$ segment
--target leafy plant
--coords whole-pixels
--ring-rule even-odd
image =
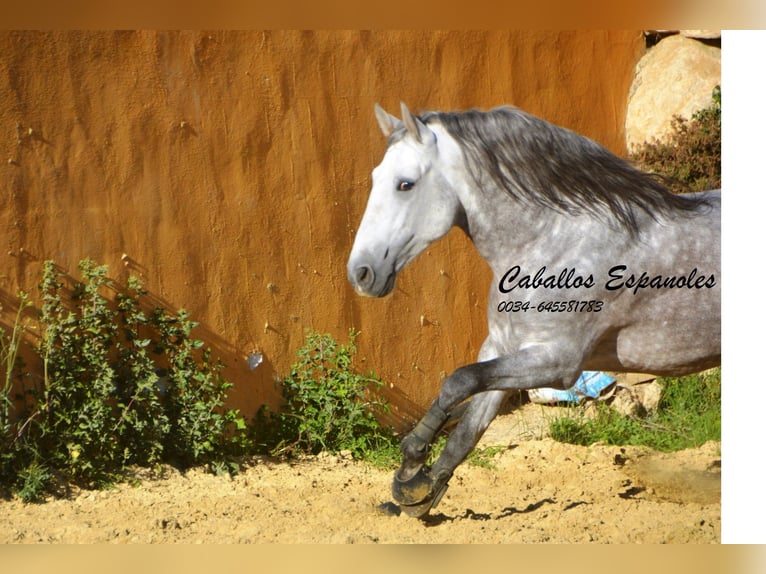
[[[163,459],[165,441],[172,427],[163,397],[166,393],[156,361],[159,353],[154,353],[152,347],[158,343],[150,335],[154,327],[150,318],[141,308],[140,301],[147,293],[140,281],[134,277],[129,277],[126,292],[116,294],[116,301],[122,329],[123,339],[119,347],[116,394],[119,414],[115,427],[121,436],[123,443],[122,461],[126,464],[131,462],[145,466],[155,464]]]
[[[26,500],[36,500],[55,489],[57,483],[71,482],[89,487],[100,487],[122,478],[129,466],[170,462],[183,467],[206,463],[216,470],[237,470],[233,457],[247,451],[250,445],[244,420],[237,411],[224,407],[231,384],[220,375],[223,367],[202,341],[191,336],[196,324],[183,309],[174,314],[158,307],[146,312],[142,299],[147,294],[138,278],[129,279],[126,289],[118,291],[106,268],[86,259],[79,264],[81,281],[67,280],[51,261],[45,262],[41,281],[40,340],[36,349],[42,362],[42,381],[27,394],[23,408],[10,423],[9,382],[3,388],[1,418],[4,444],[0,476],[5,490],[16,492]],[[15,330],[10,345],[17,344]]]
[[[276,454],[299,452],[308,453],[350,451],[353,456],[359,458],[371,457],[375,451],[390,451],[395,448],[391,431],[383,427],[375,416],[389,411],[389,406],[374,393],[383,383],[372,374],[363,375],[356,372],[353,363],[357,351],[355,340],[358,334],[351,329],[348,344],[340,344],[331,336],[310,331],[306,333],[304,344],[297,352],[298,361],[294,363],[288,376],[281,380],[282,393],[285,403],[280,411],[273,413],[262,410],[259,414],[259,435],[264,438],[266,447]]]
[[[163,381],[166,388],[166,411],[169,421],[169,440],[166,444],[166,456],[185,467],[207,462],[228,451],[240,454],[247,450],[246,425],[238,410],[223,409],[227,395],[233,385],[221,377],[222,362],[213,360],[209,349],[203,349],[204,342],[191,337],[191,330],[197,326],[183,309],[174,316],[161,309],[155,309],[152,318],[152,323],[160,333],[158,351],[166,355],[167,365]]]
[[[646,143],[631,154],[631,158],[645,169],[662,175],[667,179],[672,189],[677,192],[700,191],[721,187],[721,86],[717,86],[712,93],[712,102],[710,106],[697,112],[688,120],[678,117],[673,118],[671,138],[664,142],[655,141]]]
[[[119,438],[113,427],[113,397],[116,381],[114,365],[110,357],[117,335],[116,312],[110,308],[101,291],[112,286],[105,266],[97,266],[89,260],[83,260],[79,266],[83,281],[74,284],[71,294],[72,309],[68,309],[63,302],[61,277],[50,260],[45,263],[41,288],[43,301],[40,317],[42,327],[39,350],[44,366],[44,381],[36,397],[41,418],[39,425],[39,451],[45,453],[47,466],[62,470],[71,479],[95,485],[106,483],[112,480],[120,466]]]

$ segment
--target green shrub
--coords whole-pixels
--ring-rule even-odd
[[[86,259],[79,264],[81,281],[66,281],[51,261],[45,262],[41,284],[40,338],[37,350],[42,362],[42,379],[25,394],[22,408],[10,423],[10,384],[3,386],[2,405],[2,452],[0,478],[4,491],[18,493],[24,500],[37,500],[61,484],[72,483],[87,487],[100,487],[122,478],[129,466],[169,462],[182,467],[206,463],[217,469],[237,470],[232,457],[248,452],[250,446],[245,421],[236,410],[224,408],[228,391],[233,385],[221,377],[222,363],[212,358],[210,349],[190,334],[197,325],[183,309],[174,314],[159,307],[145,313],[142,299],[146,294],[139,280],[131,277],[126,288],[110,299],[105,294],[118,291],[106,268]]]
[[[147,293],[138,279],[131,276],[128,280],[126,292],[116,294],[116,299],[123,339],[118,351],[116,399],[121,412],[116,427],[123,440],[123,461],[145,466],[155,464],[164,459],[166,439],[172,430],[171,417],[166,407],[167,387],[160,375],[165,372],[157,366],[157,359],[164,353],[157,346],[165,334],[160,332],[153,317],[166,311],[155,308],[150,316],[141,309],[140,301]],[[155,337],[148,336],[153,330]]]
[[[112,427],[116,421],[113,416],[116,379],[114,362],[109,359],[118,334],[116,314],[102,294],[102,290],[113,287],[106,275],[106,267],[93,265],[91,261],[85,259],[79,265],[83,280],[74,284],[70,297],[73,309],[67,308],[62,296],[63,282],[51,261],[45,263],[41,289],[43,302],[40,315],[41,335],[39,354],[43,358],[44,380],[35,395],[40,418],[34,428],[38,431],[37,449],[45,456],[44,465],[59,470],[69,479],[94,486],[111,481],[121,465],[119,436]]]
[[[631,154],[631,159],[640,165],[645,170],[659,174],[666,178],[672,190],[678,193],[721,188],[721,91],[719,86],[713,90],[711,105],[695,113],[689,121],[676,116],[673,121],[673,133],[666,142],[648,142]]]
[[[224,408],[225,400],[233,384],[223,379],[221,372],[224,366],[219,360],[213,360],[210,349],[204,347],[203,341],[191,337],[191,330],[197,326],[183,309],[174,315],[158,307],[152,313],[150,322],[159,335],[154,345],[154,352],[163,356],[166,363],[165,368],[156,371],[164,376],[157,381],[157,385],[164,396],[165,414],[168,419],[168,438],[164,448],[165,458],[183,467],[212,462],[222,456],[247,453],[249,449],[245,420],[238,411]]]
[[[353,362],[357,351],[355,340],[357,335],[352,328],[349,332],[349,344],[340,344],[331,336],[310,331],[306,333],[304,344],[297,352],[298,360],[292,367],[289,375],[280,380],[284,406],[276,414],[263,410],[259,413],[258,436],[262,438],[266,447],[274,454],[333,452],[350,451],[355,458],[375,458],[375,451],[392,452],[397,449],[391,431],[382,426],[377,416],[389,411],[388,404],[375,393],[384,384],[372,374],[362,375],[355,370]]]

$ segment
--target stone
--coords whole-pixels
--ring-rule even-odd
[[[721,30],[680,30],[680,34],[685,37],[708,40],[713,40],[721,38]]]
[[[644,143],[656,140],[662,141],[672,134],[672,120],[676,115],[689,120],[696,111],[711,105],[713,88],[721,83],[721,49],[681,35],[674,35],[663,39],[646,53],[637,64],[633,82],[629,94],[625,124],[626,143],[629,151],[633,151]]]
[[[618,413],[635,418],[641,418],[653,413],[657,410],[662,394],[662,386],[657,380],[624,387],[619,385],[610,404]]]

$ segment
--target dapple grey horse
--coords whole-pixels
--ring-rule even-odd
[[[422,251],[456,225],[465,232],[493,271],[488,307],[489,334],[480,349],[477,362],[459,368],[447,378],[426,414],[402,441],[402,464],[393,477],[393,497],[408,515],[421,517],[439,502],[455,469],[468,455],[495,416],[509,389],[570,388],[583,370],[631,371],[678,376],[720,365],[720,191],[677,195],[669,192],[660,178],[643,172],[591,140],[512,107],[454,113],[430,112],[416,117],[402,103],[400,120],[375,105],[376,118],[389,143],[384,158],[372,172],[372,190],[347,263],[348,279],[359,294],[379,298],[393,291],[397,274]],[[434,466],[425,465],[430,444],[452,411],[471,398]]]

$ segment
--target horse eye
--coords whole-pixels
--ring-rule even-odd
[[[400,191],[409,191],[414,187],[415,183],[415,182],[408,180],[401,180],[397,186],[397,190]]]

